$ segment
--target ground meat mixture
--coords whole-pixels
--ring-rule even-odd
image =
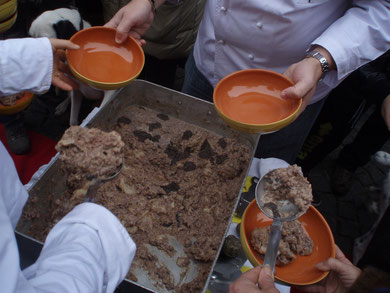
[[[298,220],[287,222],[283,223],[282,231],[279,248],[277,255],[276,265],[283,266],[295,260],[297,255],[310,255],[312,252],[313,242],[309,236],[303,228],[301,224]],[[259,253],[262,258],[264,258],[269,238],[270,232],[270,226],[259,228],[252,231],[251,238],[250,242],[253,248]]]
[[[16,94],[0,97],[0,104],[1,104],[5,106],[11,106],[16,104],[18,99],[22,98],[24,96],[24,92],[21,92]]]
[[[72,126],[65,131],[63,136],[56,146],[56,150],[60,152],[59,158],[62,162],[68,176],[68,184],[72,187],[78,187],[88,178],[106,178],[111,176],[120,170],[123,160],[123,150],[124,144],[119,134],[115,131],[107,132],[94,128],[85,128],[78,126]]]
[[[146,276],[139,271],[147,272],[147,276],[160,291],[179,292],[200,292],[204,287],[233,211],[247,169],[250,163],[250,152],[249,148],[233,139],[222,137],[204,129],[146,108],[134,105],[126,109],[116,120],[115,127],[106,130],[116,130],[124,142],[125,162],[120,174],[114,179],[101,185],[96,195],[95,202],[104,206],[116,215],[137,244],[137,252],[127,278],[137,282]],[[33,222],[27,235],[42,240],[54,224],[77,203],[82,201],[85,189],[69,189],[68,194],[64,194],[61,199],[50,202],[52,212],[49,226],[45,225],[45,231],[39,231]],[[34,215],[28,205],[24,215]],[[160,260],[163,255],[167,261]]]
[[[311,184],[309,182],[302,174],[301,170],[296,164],[285,168],[275,169],[267,173],[264,177],[264,193],[261,201],[263,206],[267,207],[268,206],[270,210],[268,214],[278,217],[276,208],[276,211],[274,206],[279,207],[288,201],[294,204],[298,209],[300,213],[304,213],[308,208],[313,200]],[[278,215],[282,217],[290,215]]]

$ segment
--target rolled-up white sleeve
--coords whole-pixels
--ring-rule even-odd
[[[36,263],[24,270],[23,274],[27,282],[20,282],[19,290],[24,291],[26,285],[37,292],[70,292],[74,293],[81,292],[113,292],[119,283],[125,278],[135,254],[136,246],[123,226],[115,216],[104,207],[91,203],[85,203],[77,206],[59,222],[53,228],[48,235],[41,253]]]
[[[361,66],[377,58],[390,48],[390,1],[386,0],[354,0],[351,8],[340,18],[334,23],[319,37],[311,45],[319,45],[327,49],[331,54],[337,66],[337,71],[329,72],[322,81],[331,86],[338,83],[349,74]]]
[[[9,39],[0,41],[0,96],[4,96],[14,94],[23,91],[28,90],[35,93],[42,93],[46,91],[50,88],[53,68],[53,55],[51,43],[48,38],[24,38],[20,39]]]

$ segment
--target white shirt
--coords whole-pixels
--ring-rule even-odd
[[[22,212],[23,207],[28,197],[27,191],[19,180],[13,161],[0,141],[0,276],[1,292],[70,292],[74,293],[79,292],[113,292],[117,286],[125,278],[135,254],[136,247],[126,230],[116,217],[104,207],[91,203],[86,203],[76,206],[73,210],[54,226],[47,238],[41,253],[36,263],[22,271],[19,265],[19,255],[14,230]],[[40,92],[49,88],[51,83],[52,53],[50,42],[46,39],[21,39],[0,41],[0,93],[14,94],[22,89],[31,89],[35,92]],[[13,80],[8,79],[13,75]]]
[[[272,70],[282,73],[292,64],[304,58],[306,51],[314,44],[320,45],[328,50],[335,61],[338,70],[327,73],[325,77],[318,85],[312,103],[324,97],[350,73],[362,65],[378,57],[390,48],[390,1],[376,0],[249,0],[242,1],[233,0],[209,0],[206,4],[203,19],[200,25],[197,40],[194,47],[194,56],[197,67],[205,76],[214,87],[225,76],[237,70],[252,68],[260,68]]]

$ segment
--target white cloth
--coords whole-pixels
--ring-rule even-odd
[[[314,44],[321,45],[329,51],[336,63],[338,70],[327,73],[324,79],[320,81],[311,102],[315,102],[324,97],[351,72],[367,62],[376,58],[389,49],[390,45],[390,2],[382,0],[280,0],[276,1],[254,0],[237,1],[217,0],[209,0],[206,4],[204,16],[199,28],[198,35],[194,48],[194,56],[197,67],[205,76],[214,87],[223,77],[235,71],[250,68],[262,68],[276,71],[282,73],[292,64],[304,58],[306,51]]]
[[[28,197],[27,191],[19,180],[14,164],[3,144],[0,141],[0,229],[1,233],[0,242],[0,276],[1,292],[94,292],[113,292],[117,286],[125,277],[135,254],[136,247],[126,230],[115,216],[102,206],[90,203],[85,203],[76,207],[60,221],[56,224],[49,234],[37,262],[22,272],[19,265],[19,255],[14,230],[22,212],[23,207]],[[48,89],[51,81],[52,56],[50,42],[46,39],[41,39],[37,42],[33,39],[24,39],[20,40],[9,40],[0,42],[0,93],[12,94],[18,92],[22,89],[40,92]],[[9,80],[10,75],[14,76],[14,80]],[[44,63],[36,63],[37,59]],[[24,57],[28,55],[30,59]]]
[[[50,88],[52,76],[53,64],[53,54],[52,47],[48,38],[25,38],[23,39],[11,39],[0,41],[0,96],[4,96],[14,94],[23,91],[28,90],[35,93],[42,93],[46,91]]]

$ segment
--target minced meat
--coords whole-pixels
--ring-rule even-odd
[[[279,207],[283,202],[288,201],[294,204],[298,209],[300,213],[304,213],[308,208],[313,200],[311,183],[302,175],[301,169],[296,165],[292,165],[285,168],[281,168],[275,169],[267,173],[264,177],[264,193],[261,201],[263,206],[272,205]],[[275,214],[272,216],[279,216]]]
[[[277,258],[276,263],[279,267],[290,263],[295,260],[297,255],[311,255],[313,247],[313,242],[309,236],[303,228],[301,224],[298,220],[288,222],[283,223],[279,249],[277,254]],[[250,242],[253,248],[259,253],[263,259],[265,255],[270,233],[270,226],[255,229],[252,231],[251,238]]]

